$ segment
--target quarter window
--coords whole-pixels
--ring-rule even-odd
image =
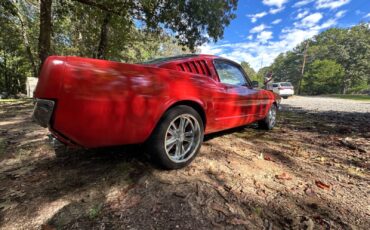
[[[245,85],[249,85],[244,75],[238,67],[228,62],[215,60],[214,64],[218,74],[221,83],[229,84],[234,85],[240,85],[238,86]]]

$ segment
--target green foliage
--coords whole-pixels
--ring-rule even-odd
[[[212,0],[204,5],[204,1],[192,0],[140,0],[136,1],[116,0],[53,0],[51,12],[51,48],[45,53],[56,55],[69,55],[100,58],[131,63],[139,62],[158,57],[176,55],[194,52],[198,46],[209,40],[216,41],[222,37],[225,28],[235,16],[234,12],[237,6],[237,0]],[[0,3],[0,93],[4,91],[13,94],[24,91],[26,77],[36,76],[41,62],[38,58],[41,50],[39,46],[40,32],[40,17],[40,1],[32,0],[23,1],[3,0]],[[97,55],[102,51],[103,55]]]
[[[368,23],[361,23],[353,27],[344,29],[336,28],[329,29],[308,40],[301,43],[294,49],[278,56],[270,67],[274,74],[274,81],[290,81],[298,89],[303,63],[303,55],[307,42],[309,43],[307,54],[304,78],[303,79],[302,92],[309,94],[343,93],[357,93],[370,88],[370,28]],[[335,77],[329,74],[337,74]]]
[[[262,84],[262,80],[260,79],[263,79],[258,77],[256,72],[255,71],[250,65],[248,62],[243,61],[240,63],[241,67],[242,67],[249,78],[250,80],[255,81],[259,81],[260,84]]]
[[[273,72],[274,80],[276,82],[282,82],[286,81],[290,82],[295,86],[293,87],[298,88],[299,81],[299,77],[301,74],[300,70],[302,58],[300,55],[297,55],[297,49],[293,51],[288,51],[288,52],[284,54],[280,54],[275,60],[275,61],[271,67],[271,71]]]
[[[103,204],[102,203],[98,203],[100,204],[97,204],[92,207],[88,210],[88,215],[89,219],[94,219],[98,217],[100,215],[103,208]]]
[[[343,80],[344,74],[344,68],[339,64],[334,61],[324,59],[326,60],[315,60],[308,66],[308,70],[304,76],[304,82],[303,84],[304,88],[304,92],[311,95],[324,94],[326,93],[331,94],[340,91]]]
[[[331,97],[345,99],[357,100],[362,101],[368,101],[369,103],[370,99],[370,95],[349,95],[337,94],[333,94],[331,95],[326,95],[324,96]]]
[[[23,45],[22,35],[21,34],[20,21],[16,14],[17,10],[14,5],[9,2],[0,2],[0,23],[1,27],[0,32],[0,92],[6,92],[9,94],[15,94],[25,91],[25,80],[27,76],[32,76],[31,66],[27,58],[26,50]],[[24,5],[21,5],[18,10],[27,15],[29,13]]]
[[[256,79],[254,80],[257,80],[260,84],[262,87],[264,84],[264,80],[265,76],[273,69],[270,67],[264,67],[260,69],[259,70],[257,74],[256,75]]]

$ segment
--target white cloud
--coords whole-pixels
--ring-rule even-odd
[[[221,48],[216,48],[213,46],[209,44],[204,44],[198,48],[201,50],[201,53],[206,54],[217,55],[223,52],[223,49]]]
[[[270,6],[275,6],[279,8],[280,8],[289,0],[263,0],[263,4]]]
[[[368,14],[363,17],[365,18],[369,18],[370,17],[370,13],[368,13]]]
[[[302,0],[298,2],[297,2],[292,6],[294,7],[300,7],[308,4],[314,1],[315,0]]]
[[[269,11],[270,14],[275,14],[279,12],[280,12],[286,8],[284,7],[280,7],[278,8],[274,8],[276,9],[271,8]]]
[[[299,13],[296,17],[296,19],[300,19],[304,17],[309,14],[309,11],[307,10],[304,11]]]
[[[250,15],[246,15],[251,18],[251,22],[254,23],[256,22],[258,18],[261,18],[267,15],[267,12],[263,11],[263,12],[255,14]]]
[[[315,26],[323,17],[323,15],[322,14],[317,12],[309,15],[305,17],[299,22],[295,22],[294,25],[294,26],[302,28],[309,28]]]
[[[344,5],[350,2],[350,0],[317,0],[316,3],[316,8],[319,9],[326,8],[335,9]]]
[[[317,29],[321,29],[319,30],[324,29],[334,26],[337,22],[336,19],[330,19],[328,20],[319,26],[315,28]]]
[[[338,11],[335,15],[336,18],[340,18],[344,16],[346,12],[346,10],[341,10],[343,11]]]
[[[269,30],[270,27],[266,24],[261,24],[254,27],[249,31],[250,33],[244,42],[235,43],[213,44],[213,43],[204,45],[200,47],[201,53],[216,54],[231,59],[238,62],[247,61],[256,70],[260,69],[261,67],[270,65],[279,54],[291,50],[304,40],[311,38],[323,30],[335,26],[338,20],[347,13],[345,10],[337,11],[335,13],[330,19],[323,20],[323,13],[317,12],[311,13],[303,8],[299,8],[297,13],[296,20],[292,25],[281,30],[280,34]],[[322,5],[324,4],[328,4],[329,0],[319,0],[313,4],[321,4],[321,7],[331,8],[338,5]],[[269,4],[280,4],[284,8],[283,4],[287,1],[264,1],[264,3],[269,2]],[[271,22],[271,25],[275,25],[280,23],[283,19],[279,18]],[[294,5],[304,2],[309,3],[315,1],[309,0],[301,0]],[[370,18],[370,13],[363,17]],[[339,0],[334,1],[332,0],[329,2],[338,2]],[[347,0],[342,0],[341,2],[349,1]],[[280,6],[274,5],[275,8]],[[260,15],[261,13],[255,15]]]
[[[337,22],[335,17],[320,24],[317,24],[311,27],[305,28],[294,27],[290,28],[286,28],[281,31],[281,34],[276,41],[269,40],[272,38],[272,32],[270,36],[268,31],[263,30],[259,31],[255,39],[249,40],[245,42],[235,43],[205,45],[201,47],[201,53],[216,54],[233,60],[238,62],[245,61],[249,62],[252,67],[256,70],[260,69],[261,67],[270,65],[279,54],[286,51],[291,50],[303,41],[316,35],[322,30],[334,26]]]
[[[272,38],[272,32],[270,31],[262,31],[261,33],[257,35],[257,39],[260,41],[258,42],[265,43]]]
[[[261,25],[255,27],[250,30],[250,33],[258,33],[266,29],[267,28],[268,28],[265,24],[261,24]]]
[[[277,19],[273,21],[272,24],[276,24],[275,25],[280,23],[282,20],[283,19]]]

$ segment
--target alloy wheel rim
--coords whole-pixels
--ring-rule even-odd
[[[188,161],[195,154],[200,142],[200,126],[198,120],[193,116],[189,114],[182,114],[173,119],[167,129],[165,136],[164,144],[166,153],[170,160],[176,163],[180,163]]]
[[[269,112],[269,115],[270,127],[273,127],[275,125],[276,121],[276,110],[275,106],[272,106]]]

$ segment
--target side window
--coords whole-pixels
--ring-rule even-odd
[[[273,84],[273,87],[278,87],[278,84]]]
[[[230,63],[223,61],[215,60],[214,64],[219,77],[221,83],[229,84],[234,85],[240,85],[238,86],[245,85],[249,85],[244,75],[238,67]]]

